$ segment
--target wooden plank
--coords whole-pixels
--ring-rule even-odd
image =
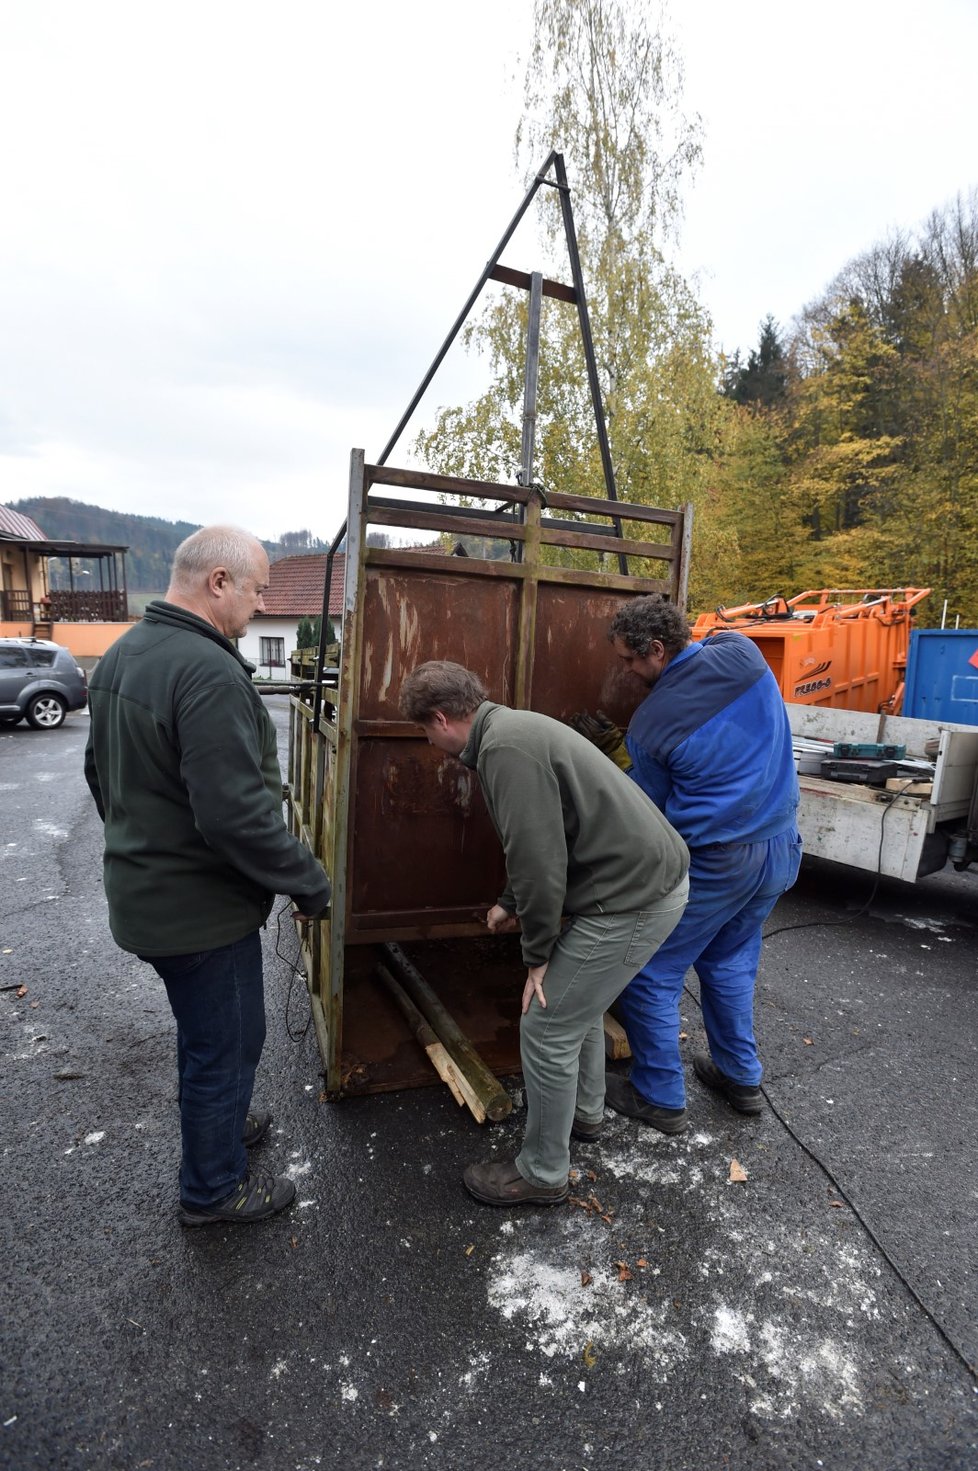
[[[671,562],[675,560],[676,554],[671,544],[650,543],[620,538],[609,539],[607,535],[590,534],[579,530],[557,531],[544,524],[541,533],[542,544],[582,549]]]
[[[531,276],[524,272],[498,264],[490,273],[489,279],[530,290]],[[573,304],[577,304],[577,291],[571,286],[545,278],[542,283],[542,295],[562,300]]]
[[[450,507],[434,510],[428,510],[420,505],[415,511],[395,509],[382,509],[375,506],[370,511],[369,520],[372,525],[384,525],[423,530],[443,531],[460,535],[478,535],[510,541],[522,541],[524,537],[524,527],[518,523],[454,516]]]
[[[509,487],[493,483],[384,466],[364,465],[364,471],[367,485],[384,484],[415,488],[441,494],[451,494],[467,498],[492,500],[504,503],[527,503],[529,491],[518,486]]]
[[[625,1030],[610,1013],[606,1012],[603,1019],[604,1038],[606,1059],[613,1061],[626,1059],[632,1056]]]
[[[548,491],[546,495],[546,505],[553,508],[581,512],[588,515],[604,515],[623,521],[631,520],[666,525],[672,527],[682,524],[684,513],[631,503],[612,501],[602,498]]]

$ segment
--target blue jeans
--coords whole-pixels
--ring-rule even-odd
[[[618,1004],[634,1058],[630,1080],[642,1096],[661,1107],[680,1108],[685,1105],[685,1083],[679,1047],[679,1005],[685,974],[693,966],[699,978],[703,1018],[713,1062],[731,1080],[754,1087],[763,1075],[753,1030],[753,999],[763,924],[780,896],[795,883],[800,865],[801,839],[793,829],[763,842],[713,845],[691,850],[689,903],[677,927],[623,993]]]
[[[180,1179],[181,1203],[187,1206],[208,1206],[228,1196],[248,1170],[242,1139],[257,1067],[266,1034],[260,933],[255,931],[238,941],[220,948],[183,955],[144,957],[162,977],[177,1025],[177,1052],[182,1140]]]

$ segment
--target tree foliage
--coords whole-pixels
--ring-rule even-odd
[[[617,489],[623,500],[669,507],[692,501],[695,520],[689,595],[693,609],[821,587],[933,586],[921,621],[937,620],[944,600],[964,622],[978,623],[978,193],[960,197],[915,231],[897,231],[849,263],[785,330],[768,315],[747,358],[716,362],[705,312],[668,257],[686,185],[699,159],[699,126],[682,113],[682,65],[661,25],[628,0],[536,0],[534,46],[526,71],[527,110],[516,139],[516,160],[527,180],[552,148],[565,153]],[[520,460],[527,308],[525,296],[506,287],[468,330],[468,342],[485,356],[492,381],[475,402],[445,409],[415,445],[423,458],[444,474],[514,481]],[[575,311],[562,302],[544,299],[537,427],[537,479],[558,490],[603,496],[604,484]],[[540,260],[512,263],[567,277],[559,202],[548,189],[540,213]]]

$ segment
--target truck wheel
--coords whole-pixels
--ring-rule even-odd
[[[48,693],[40,695],[31,700],[26,711],[26,718],[30,726],[36,729],[55,729],[61,726],[65,719],[67,706],[58,695]]]

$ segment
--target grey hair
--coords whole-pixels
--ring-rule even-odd
[[[241,528],[225,525],[216,525],[202,528],[193,533],[178,546],[174,556],[171,577],[172,582],[183,587],[195,586],[205,579],[215,567],[224,567],[235,584],[253,573],[257,556],[264,550],[256,537]]]
[[[405,679],[400,690],[399,703],[402,714],[409,720],[425,725],[438,710],[452,719],[461,719],[474,712],[488,696],[485,686],[477,676],[459,664],[448,661],[428,661],[415,668]]]
[[[634,653],[643,658],[648,655],[653,641],[660,641],[668,654],[674,655],[682,651],[690,641],[690,630],[686,618],[676,605],[656,595],[636,597],[619,608],[612,620],[608,630],[609,641],[619,638]]]

